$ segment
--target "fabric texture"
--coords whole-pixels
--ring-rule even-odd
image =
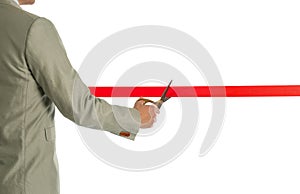
[[[140,122],[139,112],[135,109],[110,104],[103,100],[95,97],[91,94],[88,88],[82,81],[77,73],[71,66],[61,40],[53,24],[49,20],[29,13],[23,10],[12,0],[0,0],[0,89],[1,93],[0,98],[0,194],[59,194],[59,172],[56,154],[54,113],[55,105],[64,116],[79,125],[95,129],[107,131],[117,135],[123,132],[130,132],[130,136],[124,138],[134,140],[139,130]]]

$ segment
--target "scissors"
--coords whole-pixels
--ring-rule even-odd
[[[143,100],[144,102],[144,106],[146,103],[150,103],[149,102],[157,106],[159,110],[161,108],[162,104],[171,98],[172,97],[166,97],[166,95],[168,91],[173,80],[171,80],[168,85],[163,92],[161,97],[160,100],[156,101],[155,101],[148,99],[142,98],[138,99],[138,101]]]

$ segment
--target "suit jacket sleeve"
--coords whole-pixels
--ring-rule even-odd
[[[117,135],[118,135],[130,132],[129,136],[120,135],[126,138],[133,140],[138,132],[140,124],[140,117],[139,112],[135,109],[110,104],[103,100],[91,95],[90,91],[87,86],[83,83],[78,74],[72,67],[69,61],[61,40],[53,24],[48,20],[44,18],[38,18],[32,24],[27,36],[25,51],[25,55],[28,67],[37,83],[43,90],[48,97],[52,100],[63,115],[77,124],[83,126],[96,129],[105,130]]]

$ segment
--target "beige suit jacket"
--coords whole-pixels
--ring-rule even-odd
[[[124,137],[133,140],[138,132],[140,124],[140,116],[138,111],[134,109],[110,104],[91,95],[87,86],[83,83],[75,70],[71,66],[59,36],[53,24],[48,20],[29,13],[23,10],[12,0],[0,0],[0,119],[0,194],[59,194],[59,177],[55,143],[55,134],[54,111],[56,106],[63,115],[77,124],[91,128],[108,131],[117,135],[125,131],[130,133],[130,137]]]

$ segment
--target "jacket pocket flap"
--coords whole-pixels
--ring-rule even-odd
[[[54,141],[55,139],[55,127],[47,127],[49,128],[45,128],[45,136],[47,141]]]

